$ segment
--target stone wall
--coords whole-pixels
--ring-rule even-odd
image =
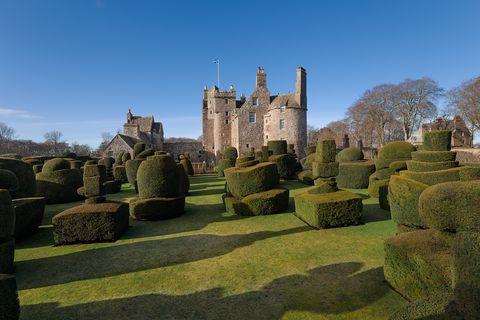
[[[451,150],[457,152],[457,160],[461,163],[480,163],[480,149],[472,148],[455,148]]]
[[[206,161],[205,153],[203,150],[202,142],[198,142],[164,142],[164,150],[172,154],[174,159],[178,159],[178,155],[185,153],[189,153],[191,162],[201,162]]]

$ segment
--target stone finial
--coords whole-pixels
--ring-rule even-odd
[[[233,84],[231,84],[230,87],[230,92],[236,91],[235,90]]]

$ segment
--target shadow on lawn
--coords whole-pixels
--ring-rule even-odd
[[[239,234],[222,236],[210,234],[193,235],[165,239],[151,240],[93,249],[57,256],[16,262],[17,281],[19,290],[48,286],[82,280],[105,277],[127,273],[158,268],[197,261],[227,254],[239,248],[248,246],[257,241],[312,230],[305,226],[278,231],[263,231],[246,234]]]
[[[384,281],[382,267],[359,272],[363,264],[356,262],[349,262],[318,267],[307,271],[306,275],[300,274],[290,275],[276,279],[258,290],[225,297],[222,288],[217,288],[185,295],[174,295],[152,294],[60,307],[58,303],[49,303],[33,305],[22,305],[21,314],[24,319],[130,319],[239,319],[279,319],[288,311],[293,310],[314,312],[320,314],[339,314],[360,309],[380,299],[390,290]]]
[[[389,220],[391,219],[391,215],[389,211],[381,209],[378,204],[363,204],[362,221],[364,223],[380,221]]]

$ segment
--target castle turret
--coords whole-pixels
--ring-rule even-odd
[[[296,86],[295,95],[295,99],[299,105],[303,108],[307,108],[307,93],[306,72],[304,68],[302,67],[298,67],[297,69]]]
[[[258,67],[258,69],[256,77],[256,87],[265,87],[267,86],[266,81],[266,75],[264,71],[265,70],[260,67]]]

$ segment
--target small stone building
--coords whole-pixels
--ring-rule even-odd
[[[267,85],[266,73],[259,67],[257,72],[255,90],[247,97],[241,95],[238,101],[235,88],[231,85],[229,91],[221,91],[214,85],[210,90],[205,87],[203,95],[202,117],[203,123],[203,145],[209,165],[222,157],[223,151],[226,147],[232,146],[236,147],[240,154],[247,152],[252,148],[259,150],[270,140],[284,140],[295,145],[295,149],[300,158],[304,156],[304,148],[307,143],[307,103],[306,70],[300,66],[297,70],[295,93],[271,95]]]
[[[410,137],[410,142],[415,145],[419,145],[423,143],[423,136],[424,132],[428,132],[434,130],[448,130],[452,131],[452,142],[451,140],[452,147],[472,147],[472,135],[470,131],[466,125],[463,119],[457,114],[452,120],[446,120],[440,117],[436,119],[436,121],[431,123],[423,124],[416,133]]]
[[[161,122],[155,122],[154,117],[150,116],[143,117],[139,116],[134,116],[129,108],[127,115],[127,121],[123,126],[123,134],[118,133],[106,146],[103,152],[103,156],[113,156],[122,151],[127,151],[133,154],[133,146],[137,143],[143,142],[149,147],[155,150],[163,150],[164,138],[163,126]]]

